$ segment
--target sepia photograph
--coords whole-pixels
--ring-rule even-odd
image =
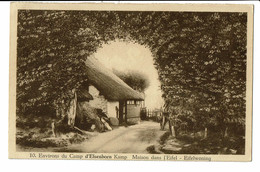
[[[162,5],[122,4],[75,4],[11,3],[10,69],[9,104],[9,158],[47,159],[74,159],[180,161],[251,161],[252,93],[253,5],[187,5],[166,4]]]

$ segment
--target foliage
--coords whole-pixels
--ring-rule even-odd
[[[113,69],[113,73],[115,74],[121,79],[128,85],[135,90],[137,90],[141,92],[144,92],[146,88],[148,88],[150,83],[148,78],[145,74],[135,71],[122,72],[117,70]]]
[[[244,127],[245,119],[246,69],[246,43],[247,17],[246,13],[194,12],[122,12],[104,11],[100,12],[78,11],[35,11],[19,11],[18,20],[17,79],[17,103],[18,109],[22,109],[46,104],[51,105],[60,98],[69,97],[68,93],[71,89],[76,88],[88,78],[84,73],[84,60],[104,43],[118,39],[136,42],[149,48],[154,56],[154,61],[159,73],[164,98],[166,103],[165,108],[170,112],[178,127],[185,126],[189,129],[200,129],[204,127],[223,129],[229,126]]]
[[[105,33],[102,27],[98,30],[98,26],[103,23],[95,19],[95,14],[89,13],[82,13],[75,11],[55,11],[21,10],[18,15],[17,66],[17,112],[24,113],[33,108],[35,114],[39,114],[38,107],[49,105],[49,107],[61,102],[66,104],[72,98],[71,90],[79,87],[83,82],[87,80],[87,77],[84,71],[85,67],[84,62],[88,55],[92,54],[101,44],[101,38],[104,43],[109,38],[99,36],[99,32]],[[101,16],[96,16],[96,19],[102,17],[107,18],[108,16],[102,13]],[[105,30],[109,32],[109,29]]]
[[[204,139],[202,139],[198,137],[194,138],[193,136],[189,135],[182,135],[177,138],[179,139],[169,137],[170,135],[167,131],[164,136],[167,138],[161,138],[160,146],[157,149],[161,150],[163,153],[168,154],[220,154],[224,155],[231,154],[238,154],[242,155],[245,154],[245,139],[241,137],[233,137],[221,138],[219,134],[217,133],[211,133],[211,134],[208,138]]]
[[[209,126],[213,127],[217,126],[220,130],[228,126],[233,125],[244,127],[245,117],[246,70],[246,39],[247,17],[245,13],[173,13],[167,12],[155,13],[134,13],[122,14],[123,18],[127,18],[124,28],[130,32],[132,38],[149,47],[154,55],[155,60],[155,64],[158,70],[163,92],[163,96],[166,103],[166,109],[172,113],[172,116],[178,126],[185,125],[191,128],[199,130],[203,127]]]

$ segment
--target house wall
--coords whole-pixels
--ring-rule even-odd
[[[108,117],[115,117],[116,118],[117,117],[116,113],[117,115],[116,108],[117,107],[119,111],[119,102],[117,101],[108,101],[107,106],[107,113]]]
[[[133,104],[135,105],[128,104],[127,107],[127,122],[130,124],[136,124],[140,121],[140,117],[141,107],[142,106],[138,105]]]
[[[108,102],[102,94],[101,96],[99,90],[97,90],[94,86],[90,85],[89,88],[89,93],[93,96],[93,100],[91,100],[89,101],[89,105],[95,108],[102,109],[103,112],[107,113],[108,110],[107,105]]]
[[[117,117],[116,110],[115,106],[117,106],[119,110],[119,102],[117,101],[108,101],[102,94],[101,96],[99,90],[94,87],[95,86],[90,85],[89,88],[89,93],[93,96],[93,100],[91,100],[89,101],[89,105],[94,108],[102,109],[102,111],[106,113],[108,117]],[[135,124],[139,123],[140,120],[141,104],[127,104],[127,122],[130,124]],[[123,108],[123,112],[125,112],[125,108]]]

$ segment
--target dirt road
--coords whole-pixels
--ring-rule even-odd
[[[147,153],[146,148],[152,145],[157,144],[160,138],[165,132],[160,130],[159,123],[152,122],[148,121],[144,121],[139,124],[131,126],[125,127],[122,126],[109,132],[101,133],[87,141],[77,145],[72,145],[67,147],[67,151],[79,152],[98,153]]]

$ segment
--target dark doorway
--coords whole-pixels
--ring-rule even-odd
[[[123,114],[124,116],[123,112],[124,106],[124,101],[119,101],[119,124],[122,124],[123,122]]]

